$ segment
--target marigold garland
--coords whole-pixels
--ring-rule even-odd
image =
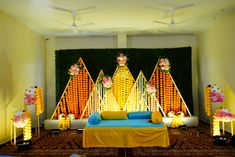
[[[37,98],[36,103],[36,115],[39,116],[42,112],[43,114],[44,108],[44,102],[42,92],[42,88],[37,88],[36,87],[35,92]]]
[[[95,90],[93,90],[94,84],[82,60],[79,60],[78,67],[82,66],[85,68],[79,69],[78,73],[71,78],[68,85],[60,101],[57,106],[57,111],[53,114],[55,118],[62,113],[66,114],[73,113],[76,118],[82,117],[86,119],[94,106],[95,106],[95,110],[103,110],[103,103],[98,109],[98,105],[92,105],[88,103],[94,102],[90,97],[91,94],[93,99],[99,95],[97,94],[96,96],[90,93]],[[156,97],[163,109],[164,113],[167,113],[172,110],[176,112],[183,111],[187,116],[187,107],[182,98],[176,86],[173,81],[169,72],[170,70],[170,61],[166,58],[160,58],[158,63],[155,68],[154,72],[150,79],[149,83],[153,84],[156,90]],[[129,101],[128,98],[133,87],[135,81],[132,76],[124,62],[117,68],[118,76],[116,76],[116,70],[113,78],[115,86],[110,87],[121,109],[123,109],[124,105]],[[143,102],[139,102],[136,97],[141,94],[137,92],[133,92],[135,96],[135,101],[144,106],[145,106]],[[135,106],[128,105],[128,108],[135,108]],[[151,105],[150,110],[155,109]],[[106,94],[110,96],[110,92]],[[152,103],[152,99],[150,102]],[[119,89],[122,88],[122,90]]]
[[[28,112],[24,112],[24,114],[27,118],[25,122],[26,124],[24,128],[23,129],[23,140],[30,140],[32,137],[32,133],[31,126],[32,128],[31,124],[31,120],[30,113]]]
[[[212,116],[211,115],[211,103],[210,98],[211,90],[211,86],[209,85],[205,87],[204,90],[204,103],[205,111],[208,117]]]
[[[117,67],[117,68],[112,79],[113,79],[114,85],[112,87],[113,93],[116,99],[121,110],[122,110],[130,93],[132,88],[133,88],[134,83],[134,79],[126,65],[121,67]],[[123,90],[120,90],[121,89]]]
[[[191,114],[189,113],[188,113],[186,104],[185,103],[181,96],[179,91],[171,77],[170,73],[170,63],[168,59],[164,58],[160,58],[158,64],[157,64],[153,73],[151,77],[149,82],[153,83],[157,90],[157,94],[156,97],[163,109],[164,113],[168,113],[170,111],[178,112],[181,111],[186,115]]]
[[[53,117],[54,118],[58,118],[58,116],[60,113],[64,113],[66,115],[70,114],[70,113],[75,115],[76,119],[80,117],[83,112],[84,109],[88,100],[93,87],[93,82],[87,71],[87,70],[82,60],[83,59],[79,59],[78,64],[77,62],[77,67],[79,67],[79,71],[71,78],[70,79],[62,96],[60,100],[57,105],[56,112],[54,112]],[[85,118],[89,117],[88,116],[88,112],[85,112],[84,117]]]

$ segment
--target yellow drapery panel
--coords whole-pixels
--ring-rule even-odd
[[[165,124],[164,127],[160,128],[147,127],[143,128],[120,127],[86,127],[83,131],[83,147],[87,148],[90,147],[133,147],[144,146],[148,147],[151,146],[156,146],[167,147],[170,145],[168,132]]]

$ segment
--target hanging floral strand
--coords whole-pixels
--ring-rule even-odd
[[[211,85],[209,85],[205,87],[204,90],[204,101],[205,111],[208,117],[211,115],[211,103],[210,99],[211,91]]]

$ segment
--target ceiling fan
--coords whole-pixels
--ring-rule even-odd
[[[64,25],[69,26],[69,28],[73,30],[73,32],[77,32],[77,29],[80,27],[92,24],[92,23],[79,24],[79,26],[76,21],[77,21],[77,17],[79,12],[88,10],[96,8],[92,6],[79,9],[73,9],[69,10],[71,9],[62,8],[55,6],[49,6],[53,9],[60,11],[66,12],[70,14],[71,14],[72,18],[72,20],[71,24],[67,24],[63,22],[57,21],[59,20],[53,20]]]
[[[154,22],[167,25],[171,27],[177,26],[175,25],[177,24],[181,24],[187,22],[189,19],[183,21],[177,22],[174,20],[174,14],[177,10],[182,9],[189,7],[191,7],[195,5],[192,3],[190,4],[182,5],[170,8],[170,9],[157,8],[153,7],[148,7],[151,9],[156,9],[162,11],[164,11],[166,15],[165,16],[169,14],[170,14],[171,19],[170,22],[158,21],[159,20],[152,21]]]

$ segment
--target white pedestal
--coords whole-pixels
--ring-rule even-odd
[[[190,116],[188,117],[182,117],[182,121],[184,122],[184,125],[189,126],[198,126],[198,117],[194,116]],[[168,117],[163,117],[163,121],[169,128],[171,126],[172,118]]]
[[[45,130],[47,130],[58,129],[58,125],[60,120],[56,119],[48,119],[44,121],[44,126]],[[74,120],[71,120],[71,124],[70,129],[82,129],[86,126],[87,120],[88,119],[78,119]]]

